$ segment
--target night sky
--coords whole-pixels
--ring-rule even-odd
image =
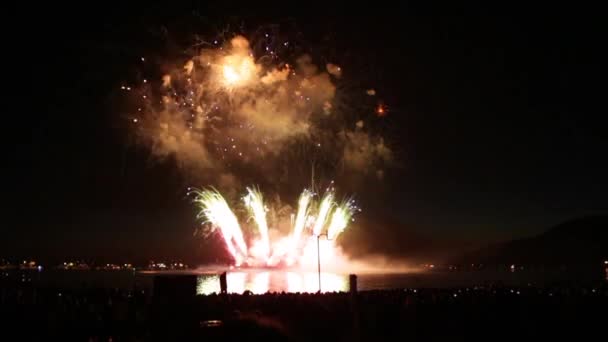
[[[145,147],[135,145],[121,118],[117,89],[137,72],[139,57],[171,53],[188,44],[194,34],[212,35],[236,23],[252,28],[266,23],[294,27],[314,46],[318,46],[344,67],[346,73],[355,72],[378,91],[390,110],[385,127],[387,140],[397,153],[399,164],[388,172],[376,198],[361,194],[362,218],[370,227],[355,234],[379,252],[389,240],[394,245],[415,235],[475,244],[535,235],[566,219],[608,213],[608,135],[606,131],[605,85],[600,75],[602,37],[599,18],[567,14],[548,16],[497,16],[488,11],[464,9],[438,15],[403,8],[378,10],[348,18],[323,12],[319,15],[270,15],[261,11],[229,11],[210,6],[159,6],[76,9],[81,15],[71,15],[65,7],[24,12],[18,24],[5,30],[4,85],[11,89],[3,107],[3,138],[8,149],[3,158],[4,206],[0,257],[54,258],[73,257],[117,259],[182,258],[195,261],[213,257],[220,245],[193,239],[195,209],[184,194],[190,183],[171,161],[157,162]]]

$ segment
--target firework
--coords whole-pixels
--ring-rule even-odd
[[[313,241],[321,235],[326,235],[329,239],[323,245],[325,255],[336,255],[330,251],[335,245],[335,241],[348,225],[356,208],[352,200],[339,204],[334,201],[334,191],[328,191],[322,198],[315,209],[313,201],[314,193],[308,190],[304,190],[299,198],[296,218],[291,227],[291,233],[272,242],[269,238],[269,229],[266,217],[266,210],[261,192],[254,188],[247,188],[247,193],[243,198],[244,203],[259,232],[259,237],[252,238],[249,249],[245,243],[244,235],[239,224],[236,216],[220,193],[215,190],[194,191],[196,196],[194,201],[200,208],[199,217],[210,226],[212,231],[220,230],[226,247],[237,265],[244,263],[253,266],[303,265],[312,264],[311,259],[315,254],[310,252],[313,245]]]
[[[124,84],[120,87],[133,103],[127,118],[137,134],[138,141],[150,147],[152,153],[161,158],[170,158],[199,181],[207,182],[211,179],[249,181],[254,173],[256,182],[275,185],[281,181],[292,184],[295,176],[302,175],[301,163],[312,164],[331,178],[344,170],[353,171],[348,175],[373,174],[390,162],[392,155],[379,134],[370,130],[376,126],[366,124],[386,114],[386,106],[369,103],[359,110],[350,110],[354,106],[345,103],[345,94],[337,94],[337,89],[348,89],[337,84],[346,82],[344,69],[335,63],[317,66],[312,56],[291,53],[293,44],[289,40],[270,35],[250,41],[239,35],[222,42],[218,40],[193,53],[184,61],[163,61],[162,65],[174,65],[159,79],[142,76],[140,86]],[[144,57],[140,62],[149,65],[153,59]],[[287,177],[279,177],[279,173],[289,173],[289,181],[282,181]],[[219,187],[228,185],[220,182]]]
[[[350,222],[356,208],[350,200],[336,207],[332,215],[331,221],[328,228],[328,239],[332,240],[336,238],[338,235],[344,231]]]
[[[119,85],[129,100],[128,123],[137,134],[137,141],[149,147],[153,156],[174,160],[190,181],[215,184],[222,190],[233,190],[253,181],[276,191],[272,195],[293,195],[300,189],[293,186],[309,178],[308,168],[318,173],[320,179],[336,178],[352,187],[376,175],[379,180],[393,159],[392,151],[378,131],[378,122],[386,119],[388,108],[371,84],[355,90],[347,80],[358,73],[349,71],[334,63],[314,64],[323,58],[302,54],[301,44],[286,37],[266,33],[250,40],[238,35],[229,38],[198,42],[186,58],[175,61],[162,60],[153,74],[143,73],[138,87],[134,81]],[[348,226],[355,211],[352,201],[337,203],[333,188],[319,194],[312,190],[303,190],[289,224],[279,218],[257,188],[248,188],[236,207],[231,206],[217,190],[196,191],[196,202],[200,210],[199,216],[212,232],[218,231],[235,263],[266,266],[311,264],[318,251],[325,255],[336,255],[335,241]],[[146,70],[153,70],[154,58],[141,58],[137,63],[146,63]],[[240,223],[236,213],[247,212],[249,217]],[[329,240],[323,239],[317,251],[316,245],[322,235]],[[162,68],[164,75],[160,77],[157,72]],[[352,94],[343,94],[350,89]]]
[[[262,258],[267,260],[269,256],[270,250],[270,245],[268,233],[268,226],[266,218],[266,209],[264,205],[262,195],[258,189],[247,188],[248,194],[244,197],[244,201],[251,214],[252,217],[258,227],[261,238],[261,248]]]
[[[223,239],[228,250],[234,258],[237,265],[240,265],[245,259],[247,255],[247,249],[240,225],[236,216],[232,211],[223,197],[220,193],[214,190],[206,190],[204,191],[195,191],[196,195],[195,202],[200,206],[199,218],[205,218],[207,222],[212,224],[213,229],[219,228]]]
[[[324,226],[326,222],[333,205],[334,205],[333,198],[333,192],[328,192],[323,198],[319,206],[318,215],[315,219],[313,229],[313,235],[319,236],[322,232]]]
[[[311,201],[312,197],[312,193],[308,190],[304,190],[300,196],[298,203],[298,209],[295,221],[294,226],[291,244],[292,255],[292,261],[295,254],[304,229],[309,212],[309,205]]]

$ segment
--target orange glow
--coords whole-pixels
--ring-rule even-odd
[[[383,117],[387,115],[387,111],[388,111],[385,105],[381,103],[377,105],[376,112],[376,113],[378,117]]]
[[[257,73],[258,68],[255,64],[252,57],[245,55],[234,54],[236,55],[229,55],[223,58],[221,66],[222,83],[228,88],[238,87],[247,85],[251,81],[253,80]]]

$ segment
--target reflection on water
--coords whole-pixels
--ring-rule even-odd
[[[215,275],[199,275],[197,278],[197,285],[196,294],[201,294],[220,293],[220,287],[219,276]]]
[[[319,291],[319,281],[318,274],[313,272],[275,271],[240,271],[227,273],[227,289],[229,293],[242,293],[245,291],[250,291],[255,294],[262,294],[268,292],[306,292],[313,293]],[[321,292],[348,291],[348,276],[331,273],[321,273]],[[197,294],[208,294],[220,292],[220,283],[218,275],[199,275],[197,281]]]
[[[251,291],[254,293],[264,293],[268,292],[269,288],[270,276],[269,272],[260,272],[262,273],[255,274],[253,278],[253,283],[251,287]]]

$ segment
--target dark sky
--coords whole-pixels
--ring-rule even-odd
[[[380,9],[352,17],[333,15],[258,15],[253,11],[230,12],[213,6],[161,6],[77,8],[73,15],[67,7],[20,12],[15,24],[5,29],[4,85],[11,88],[3,112],[4,137],[8,150],[4,157],[4,210],[0,256],[64,257],[73,256],[147,259],[153,257],[205,258],[218,246],[193,239],[195,209],[184,195],[188,182],[171,162],[159,163],[151,158],[146,148],[135,146],[121,125],[115,94],[117,87],[135,73],[139,56],[167,52],[167,42],[159,42],[159,35],[167,34],[175,46],[186,46],[194,33],[212,34],[238,21],[251,28],[259,24],[295,25],[312,44],[331,44],[323,48],[337,59],[360,67],[361,78],[373,82],[390,109],[386,127],[389,141],[398,153],[400,166],[387,173],[381,200],[359,199],[370,221],[378,222],[365,235],[378,251],[385,241],[406,241],[413,232],[435,238],[482,242],[533,235],[569,218],[608,212],[608,177],[605,86],[599,72],[605,61],[599,52],[605,40],[598,17],[574,14],[498,16],[491,10],[455,9],[441,15],[404,8]]]

